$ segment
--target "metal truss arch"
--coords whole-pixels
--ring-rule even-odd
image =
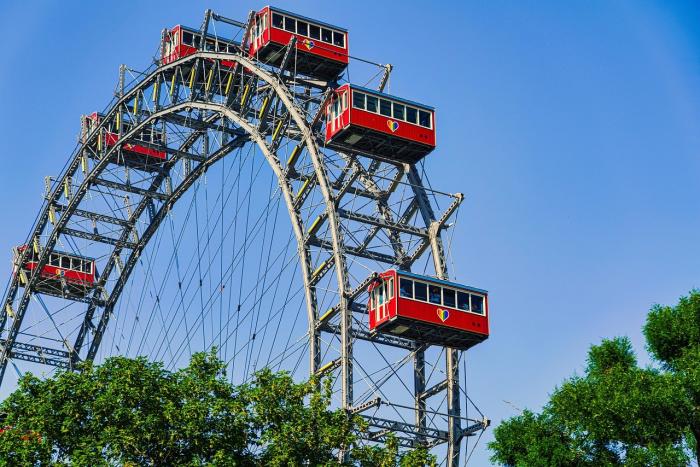
[[[16,273],[34,248],[38,267],[24,279],[14,272],[9,282],[0,319],[0,384],[10,360],[21,360],[72,369],[79,361],[95,359],[114,310],[145,249],[177,202],[215,164],[244,146],[254,145],[271,168],[289,216],[303,280],[308,326],[308,365],[311,375],[338,373],[340,407],[350,411],[369,410],[368,400],[407,361],[414,361],[412,394],[414,421],[387,421],[386,416],[374,418],[374,428],[400,427],[412,438],[402,444],[433,446],[446,443],[451,466],[458,462],[462,437],[475,433],[461,430],[459,353],[448,349],[443,383],[428,384],[431,375],[426,373],[425,347],[401,338],[373,334],[359,325],[358,317],[367,313],[359,303],[374,272],[379,267],[411,268],[428,252],[437,277],[448,277],[441,234],[464,197],[442,193],[449,201],[447,210],[436,216],[430,197],[439,193],[425,188],[416,167],[356,154],[330,153],[319,133],[322,111],[334,84],[306,79],[239,53],[220,53],[201,50],[173,62],[155,66],[126,89],[122,89],[97,126],[83,135],[83,140],[64,171],[47,190],[45,202],[23,250],[15,260]],[[74,337],[64,338],[57,326],[59,347],[17,340],[32,297],[40,302],[40,271],[58,245],[67,238],[78,238],[105,248],[95,289],[80,297],[58,294],[63,299],[86,304]],[[178,143],[139,143],[168,154],[167,161],[148,167],[124,167],[123,145],[136,143],[141,133],[157,125],[179,128],[183,134]],[[382,369],[388,378],[377,382],[352,352],[355,342],[409,353]],[[446,427],[430,426],[438,423],[426,408],[426,400],[443,392],[447,394]],[[100,196],[120,205],[118,214],[92,209],[87,202]],[[117,142],[107,147],[104,136],[110,124],[118,136]],[[358,395],[359,379],[355,364],[370,389]],[[280,158],[282,139],[292,150],[288,159]],[[174,186],[172,174],[176,167],[182,167],[182,178]],[[374,431],[367,440],[383,440],[384,433]],[[217,138],[216,149],[210,152],[210,138]],[[130,125],[122,132],[126,119]]]
[[[327,179],[318,155],[317,143],[313,138],[307,122],[301,116],[284,84],[273,75],[244,57],[237,55],[198,52],[154,71],[139,84],[122,97],[105,116],[105,120],[109,120],[119,107],[132,100],[155,83],[160,75],[189,63],[197,63],[200,59],[220,60],[234,60],[268,84],[288,108],[290,114],[298,126],[305,129],[303,134],[317,169],[316,177],[326,189],[321,192],[330,199],[326,202],[328,219],[336,219]],[[224,105],[193,100],[166,107],[152,113],[122,137],[122,141],[128,141],[153,122],[184,109],[201,109],[216,112],[240,126],[248,137],[259,146],[277,178],[290,214],[291,223],[299,245],[299,253],[305,279],[310,276],[308,255],[305,248],[301,222],[295,209],[290,187],[278,158],[273,153],[260,133],[245,118]],[[66,207],[43,248],[39,260],[39,269],[45,264],[59,234],[65,227],[72,213],[77,210],[82,196],[91,184],[99,183],[99,176],[109,163],[109,157],[118,149],[115,144],[92,169]],[[197,170],[193,171],[181,185],[184,189],[175,190],[165,202],[143,242],[132,249],[128,265],[119,276],[120,287],[127,281],[134,262],[163,217],[185,190],[212,164],[229,152],[221,151],[201,163]],[[66,179],[76,172],[81,163],[80,150],[65,172],[40,216],[31,238],[36,238],[47,225],[51,203],[57,203]],[[0,382],[5,372],[7,359],[22,320],[13,320],[13,325],[0,353]],[[40,277],[34,273],[30,278],[16,313],[22,313],[31,295],[32,288]],[[344,271],[338,234],[333,243],[335,261],[340,261],[338,271]],[[19,276],[13,276],[5,306],[12,306],[10,298],[18,289]],[[144,198],[134,213],[139,216],[146,208],[148,198]],[[108,309],[100,322],[97,336],[106,325],[109,314]],[[91,347],[87,358],[94,358],[99,339]],[[85,329],[90,327],[86,320],[78,341],[81,345]],[[107,302],[107,307],[112,306],[119,296],[118,292]],[[3,313],[0,327],[4,328],[8,315]],[[110,272],[115,262],[109,261],[106,272]],[[311,324],[316,319],[310,310],[309,317]],[[28,253],[24,252],[19,262],[25,261]],[[346,279],[339,273],[339,280],[344,285]],[[186,150],[194,141],[190,141],[180,151]],[[72,353],[72,364],[77,360],[77,355]],[[306,301],[313,304],[314,298],[309,296]],[[122,248],[124,240],[115,247]],[[312,288],[307,285],[306,290],[311,292]],[[172,159],[171,165],[178,160]],[[86,316],[92,315],[90,310]]]

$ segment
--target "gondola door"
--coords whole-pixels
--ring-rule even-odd
[[[382,280],[380,284],[375,289],[375,304],[376,321],[379,322],[383,321],[389,316],[391,301],[393,297],[393,278],[392,278]]]
[[[328,116],[328,126],[329,124],[331,134],[333,134],[340,129],[344,128],[348,122],[348,89],[341,90],[334,97],[332,101],[329,105]]]
[[[259,50],[264,44],[265,40],[264,36],[268,27],[268,13],[264,12],[256,17],[255,22],[253,28],[252,37],[252,45],[254,50]],[[281,29],[282,27],[280,22],[275,26]],[[282,18],[280,15],[275,14],[275,18],[276,17]]]
[[[380,285],[376,289],[376,318],[377,322],[381,322],[385,318],[387,314],[387,306],[386,281],[382,281]]]

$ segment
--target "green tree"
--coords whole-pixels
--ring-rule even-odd
[[[145,359],[110,358],[101,366],[84,365],[79,372],[60,372],[53,378],[41,380],[31,375],[22,378],[17,389],[0,406],[6,415],[5,428],[0,434],[0,466],[31,465],[74,465],[78,466],[121,465],[141,466],[200,465],[235,466],[280,465],[337,465],[339,452],[347,452],[346,465],[372,465],[401,466],[432,464],[435,460],[424,449],[400,453],[396,443],[380,447],[359,446],[359,433],[366,428],[359,417],[349,417],[343,410],[330,410],[330,387],[328,382],[318,391],[318,381],[295,383],[288,374],[264,370],[256,374],[250,383],[236,387],[229,383],[224,372],[224,364],[212,354],[195,354],[187,368],[172,372],[166,371],[160,363],[149,362]]]
[[[401,453],[399,449],[398,439],[392,434],[388,434],[384,447],[372,446],[360,446],[355,448],[352,452],[352,463],[359,465],[361,467],[399,467],[426,466],[434,467],[437,465],[435,457],[429,454],[425,448],[419,448]]]
[[[688,409],[687,428],[690,433],[689,443],[694,451],[697,462],[700,464],[700,291],[694,290],[686,297],[682,297],[676,306],[654,306],[648,316],[644,331],[648,348],[655,359],[660,362],[665,370],[676,377],[683,390],[686,399],[684,404]]]
[[[692,291],[689,297],[682,297],[676,307],[654,306],[648,316],[644,331],[650,353],[661,364],[659,368],[639,366],[628,338],[613,338],[590,348],[584,375],[569,378],[553,391],[548,402],[539,414],[528,411],[504,421],[495,429],[495,440],[489,444],[493,462],[511,466],[562,465],[582,466],[593,465],[687,465],[691,456],[700,462],[700,452],[697,447],[700,434],[700,292]]]
[[[20,440],[23,433],[38,433],[41,438],[41,446],[57,464],[92,465],[134,464],[139,465],[198,465],[214,458],[224,464],[236,462],[251,463],[254,458],[248,447],[247,409],[223,376],[223,365],[211,355],[199,354],[194,356],[188,368],[173,373],[165,371],[161,364],[148,362],[144,359],[111,358],[100,366],[86,365],[81,372],[63,372],[50,379],[42,380],[30,375],[22,377],[18,389],[5,400],[0,409],[7,414],[6,424],[16,436],[0,436],[0,453],[22,452],[28,447]]]

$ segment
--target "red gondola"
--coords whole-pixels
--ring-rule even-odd
[[[420,342],[459,349],[467,349],[487,339],[489,334],[488,323],[488,295],[487,291],[429,277],[418,275],[403,271],[390,270],[378,275],[368,290],[370,297],[368,307],[370,331],[412,339]]]
[[[50,253],[47,264],[40,271],[40,280],[37,285],[37,291],[55,295],[65,295],[66,292],[72,295],[83,297],[95,286],[95,259],[55,251]],[[19,274],[21,283],[32,274],[38,265],[38,257],[32,249],[27,259],[15,273]],[[15,247],[15,264],[23,251],[27,249],[26,245]]]
[[[284,58],[284,49],[289,43],[292,37],[296,37],[296,49],[287,68],[301,74],[325,80],[335,80],[349,64],[347,30],[273,7],[266,6],[256,14],[249,52],[251,56],[278,67]]]
[[[161,146],[166,146],[165,133],[150,125],[145,128],[135,137],[136,143],[126,143],[122,145],[122,154],[116,154],[112,159],[117,163],[129,166],[143,169],[155,163],[161,163],[167,160],[167,155],[165,151],[155,149],[150,145]],[[84,142],[91,132],[96,129],[105,116],[96,112],[83,117],[83,134]],[[114,146],[117,142],[119,138],[118,131],[109,123],[104,133],[99,135],[96,143],[98,147],[103,144],[108,148]],[[123,136],[133,128],[129,122],[121,122],[121,132]],[[145,143],[138,145],[138,141]]]
[[[434,108],[354,85],[346,84],[337,89],[333,98],[326,108],[326,145],[336,150],[356,152],[409,163],[415,163],[433,150],[436,144],[435,121]]]
[[[161,64],[165,65],[186,56],[193,54],[199,49],[201,42],[201,33],[197,30],[180,25],[177,25],[166,33],[162,47]],[[206,38],[205,47],[206,51],[225,53],[233,53],[240,50],[240,44],[237,42],[216,37],[208,34]],[[221,63],[224,67],[234,68],[237,63],[233,61],[222,60]]]

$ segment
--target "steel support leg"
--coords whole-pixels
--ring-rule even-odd
[[[423,349],[415,351],[414,362],[414,386],[415,408],[415,423],[420,433],[423,432],[426,426],[426,416],[425,412],[426,406],[426,402],[423,396],[426,388],[425,373],[425,353]],[[424,441],[424,437],[418,437],[420,442]]]
[[[462,434],[460,419],[460,401],[459,356],[459,351],[452,349],[447,349],[446,363],[447,381],[448,423],[448,450],[447,465],[451,467],[458,467],[459,463]]]
[[[353,405],[353,378],[352,345],[353,345],[351,333],[352,319],[352,311],[349,306],[346,298],[341,298],[341,367],[342,389],[342,405],[344,409],[350,409]]]
[[[462,435],[460,413],[460,383],[458,367],[459,365],[459,351],[452,349],[446,349],[447,400],[448,418],[448,448],[447,465],[451,467],[458,467],[459,465],[461,443]],[[438,277],[445,280],[448,278],[443,247],[439,234],[440,226],[439,222],[434,221],[430,224],[429,233],[432,253],[435,269]]]

